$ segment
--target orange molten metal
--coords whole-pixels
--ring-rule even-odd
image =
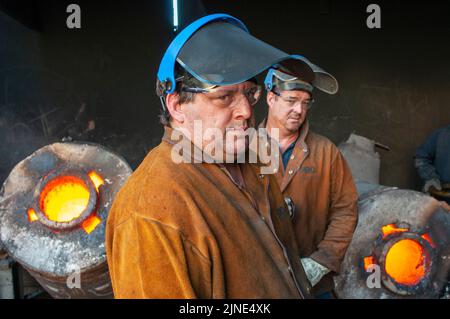
[[[82,224],[82,226],[86,233],[89,234],[101,223],[101,219],[94,214],[87,218]],[[104,179],[98,174],[94,171],[90,171],[88,175],[93,183],[96,189],[97,193],[99,193],[99,187],[104,184]]]
[[[425,240],[430,244],[432,248],[435,248],[436,246],[432,239],[431,238],[429,234],[423,234],[421,237]]]
[[[402,239],[397,242],[391,247],[386,255],[385,262],[385,267],[386,271],[397,283],[409,286],[413,286],[419,283],[425,276],[429,262],[429,258],[423,247],[417,241],[410,239]]]
[[[384,239],[388,236],[392,234],[403,232],[407,232],[409,230],[406,228],[397,228],[395,224],[390,224],[383,226],[382,229],[381,228],[383,236],[382,238]]]
[[[376,264],[375,260],[373,256],[369,256],[364,258],[364,270],[368,272],[369,266],[373,265],[377,265]]]
[[[93,215],[89,217],[82,223],[82,226],[86,233],[89,234],[101,223],[101,219],[95,215]]]
[[[92,181],[95,186],[98,194],[99,191],[99,187],[104,184],[104,182],[103,178],[94,171],[90,171],[88,175]]]
[[[88,205],[90,193],[86,185],[81,179],[74,176],[60,176],[47,183],[40,196],[40,207],[42,211],[50,220],[58,222],[69,222],[79,217]]]
[[[33,222],[39,219],[34,209],[33,208],[29,208],[31,209],[28,209],[28,218],[30,222]]]

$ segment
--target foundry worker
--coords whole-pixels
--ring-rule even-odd
[[[288,210],[274,176],[262,174],[257,163],[221,163],[215,161],[219,151],[210,153],[202,152],[209,137],[202,135],[196,140],[195,126],[201,123],[201,134],[208,128],[219,129],[222,140],[228,131],[240,133],[245,132],[253,119],[253,108],[262,92],[253,77],[275,63],[290,58],[287,54],[251,36],[240,21],[230,16],[216,14],[199,19],[180,32],[166,51],[158,72],[157,91],[162,103],[162,120],[165,132],[161,143],[148,154],[117,195],[108,217],[106,233],[106,252],[115,298],[308,298],[310,287],[300,261]],[[248,150],[248,138],[224,140],[225,153],[234,159]],[[173,152],[182,138],[187,139],[190,152],[182,152],[182,160]]]
[[[281,155],[279,159],[280,163],[276,176],[282,192],[291,209],[297,243],[299,247],[302,263],[313,288],[313,293],[316,298],[332,298],[334,285],[332,276],[340,271],[340,266],[353,235],[357,222],[357,193],[349,167],[337,147],[328,139],[309,130],[308,112],[314,102],[313,93],[314,86],[329,94],[337,93],[338,87],[337,82],[333,76],[301,56],[296,56],[303,61],[307,61],[314,70],[315,79],[300,78],[286,70],[271,68],[267,74],[265,82],[267,93],[268,116],[259,127],[266,127],[268,134],[274,127],[279,129],[278,141]]]
[[[436,130],[428,136],[424,143],[417,148],[414,163],[417,171],[423,183],[423,192],[429,192],[431,187],[438,191],[442,190],[442,185],[450,183],[450,124],[449,126],[440,128]],[[450,200],[447,198],[444,198],[450,205]]]

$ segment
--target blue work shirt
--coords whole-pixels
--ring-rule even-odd
[[[293,143],[289,145],[289,146],[282,154],[282,159],[284,168],[286,169],[288,162],[291,156],[296,143],[298,138],[293,142]]]
[[[450,124],[449,126],[438,129],[428,136],[425,142],[416,150],[415,161],[415,165],[419,175],[424,182],[434,178],[438,179],[443,183],[450,183]]]

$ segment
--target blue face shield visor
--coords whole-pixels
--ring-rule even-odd
[[[307,78],[313,79],[314,74],[308,63],[294,58],[288,54],[250,35],[246,27],[240,20],[225,14],[213,14],[195,21],[180,32],[170,45],[162,59],[158,72],[158,79],[163,85],[166,93],[174,93],[176,86],[176,78],[175,69],[177,64],[201,82],[211,86],[218,86],[238,84],[256,76],[277,63],[287,68],[292,63],[296,64],[296,69]]]

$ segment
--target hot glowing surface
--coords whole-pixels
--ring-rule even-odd
[[[383,239],[390,235],[391,234],[403,232],[407,232],[409,230],[406,228],[397,228],[395,224],[389,224],[382,227],[382,229]]]
[[[50,220],[57,222],[69,222],[79,217],[88,205],[90,193],[86,185],[81,179],[74,176],[60,176],[47,183],[40,196],[40,207],[42,211],[47,217]]]
[[[385,266],[386,271],[397,283],[410,286],[416,285],[423,279],[426,274],[429,262],[429,258],[426,252],[419,242],[411,239],[402,239],[394,244],[389,250],[386,255]]]
[[[95,186],[98,194],[99,191],[99,187],[104,184],[104,181],[102,177],[94,171],[91,171],[88,175],[92,181]]]

